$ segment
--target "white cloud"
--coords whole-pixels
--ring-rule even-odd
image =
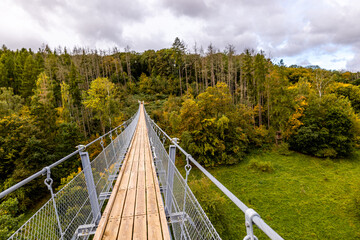
[[[21,0],[1,0],[0,9],[5,9],[0,16],[0,44],[4,43],[11,48],[30,47],[36,49],[43,43],[48,43],[52,48],[59,45],[71,47],[78,46],[88,46],[92,48],[107,48],[115,46],[123,49],[127,44],[133,49],[139,51],[170,47],[176,36],[186,41],[190,50],[196,41],[198,46],[202,45],[205,50],[211,42],[216,48],[223,50],[227,44],[233,44],[239,53],[245,48],[263,49],[277,59],[284,59],[297,64],[301,58],[325,68],[343,68],[360,69],[358,60],[360,56],[360,25],[357,20],[360,15],[360,2],[347,0],[297,0],[293,1],[279,0],[270,1],[266,0],[227,0],[223,1],[209,0],[82,0],[75,1],[67,0],[39,0],[35,1]]]

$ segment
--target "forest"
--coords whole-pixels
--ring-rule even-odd
[[[46,166],[74,151],[77,145],[88,142],[131,117],[137,111],[137,100],[145,101],[145,106],[150,115],[170,136],[179,138],[181,146],[209,170],[238,164],[252,152],[275,147],[323,159],[351,158],[360,148],[360,73],[322,69],[317,66],[302,67],[297,65],[287,66],[282,60],[276,64],[262,51],[246,49],[239,54],[231,43],[223,51],[210,44],[205,48],[196,45],[189,47],[177,37],[171,47],[156,51],[148,50],[140,53],[133,51],[128,47],[121,51],[116,48],[105,50],[82,48],[69,49],[60,47],[53,49],[46,45],[35,51],[31,49],[10,50],[4,44],[0,51],[0,191],[4,190]],[[8,238],[28,216],[28,212],[35,204],[48,196],[47,188],[38,181],[0,201],[0,239]],[[77,171],[81,165],[79,160],[64,163],[54,174],[55,186],[65,183],[63,179]],[[360,210],[360,195],[354,200]]]

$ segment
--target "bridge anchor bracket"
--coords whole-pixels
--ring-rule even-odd
[[[160,170],[156,172],[157,177],[159,177],[161,175],[166,175],[166,171],[164,170]]]
[[[253,218],[256,217],[260,217],[260,215],[254,210],[250,208],[245,211],[245,224],[247,232],[247,236],[245,236],[243,240],[258,240],[258,238],[254,235],[253,230]]]
[[[100,200],[105,200],[110,198],[112,192],[102,192],[101,194],[100,192],[99,199]]]
[[[112,174],[114,175],[109,175],[108,180],[109,181],[115,181],[117,179],[118,175],[119,174]]]
[[[175,213],[171,213],[171,214],[167,216],[167,218],[170,224],[171,223],[176,223],[181,222],[184,220],[182,219],[187,220],[189,219],[189,217],[186,213],[182,212],[177,212]]]
[[[78,237],[91,235],[95,234],[97,227],[97,225],[93,224],[87,224],[83,225],[80,225],[76,231],[76,234]]]

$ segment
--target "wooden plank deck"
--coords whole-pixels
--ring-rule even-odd
[[[163,202],[160,192],[158,181],[150,148],[150,145],[145,120],[143,105],[141,105],[140,111],[140,115],[136,130],[129,149],[109,200],[105,209],[94,237],[94,240],[107,239],[160,239],[166,240],[170,239],[169,231],[166,219]]]

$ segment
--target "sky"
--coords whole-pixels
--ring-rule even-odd
[[[76,46],[103,49],[111,49],[115,47],[122,50],[127,46],[132,50],[140,52],[150,49],[158,50],[164,48],[169,48],[177,37],[184,41],[189,51],[193,53],[195,44],[199,49],[201,45],[205,52],[210,43],[220,51],[224,51],[227,45],[234,45],[237,53],[241,53],[246,48],[252,48],[258,51],[262,50],[277,64],[282,58],[286,65],[317,65],[326,69],[360,71],[360,1],[352,0],[0,0],[0,45],[4,44],[11,49],[26,48],[39,49],[43,44],[47,44],[53,49],[60,46],[72,49]]]

